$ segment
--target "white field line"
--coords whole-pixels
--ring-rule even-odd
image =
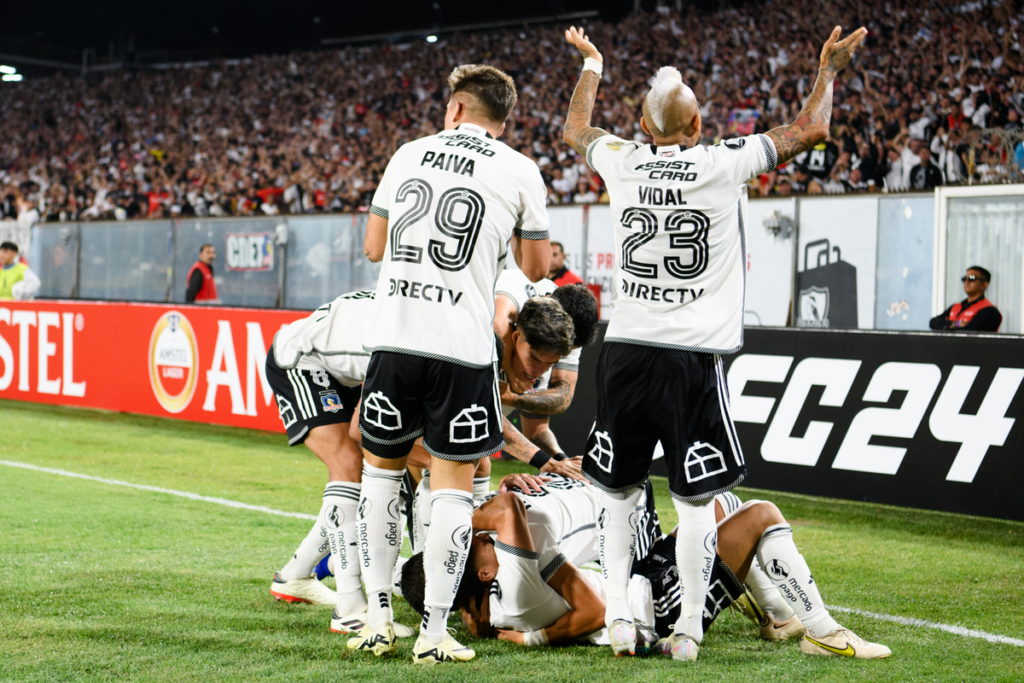
[[[938,630],[964,637],[978,638],[994,643],[1006,644],[1024,648],[1024,640],[1017,639],[960,626],[950,625],[914,618],[895,616],[839,606],[825,606],[831,611],[858,615],[878,620],[891,622],[909,626],[914,626]]]
[[[41,467],[24,463],[0,460],[1,465],[97,482],[107,484],[172,495],[184,498],[281,516],[312,520],[318,519],[315,515],[285,511],[187,492],[91,476],[58,469]],[[960,636],[982,639],[989,642],[1024,647],[1024,640],[1014,638],[959,626],[950,625],[913,618],[895,616],[839,606],[826,606],[830,611],[851,614],[894,623],[938,630]]]
[[[304,513],[291,512],[278,510],[262,506],[253,505],[216,497],[211,497],[189,492],[132,483],[118,480],[108,479],[57,469],[41,467],[24,463],[0,460],[0,464],[12,467],[30,470],[113,485],[166,494],[194,500],[281,516],[312,520],[316,520],[317,516]]]

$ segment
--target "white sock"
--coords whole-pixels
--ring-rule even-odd
[[[478,503],[486,497],[490,491],[490,479],[489,475],[484,477],[474,477],[473,482],[473,498],[475,503]]]
[[[787,524],[778,524],[767,528],[763,533],[757,549],[757,556],[766,574],[789,602],[811,634],[820,637],[840,627],[830,616],[819,593],[806,561],[795,546],[791,527]]]
[[[795,613],[788,602],[782,595],[771,579],[766,575],[755,556],[751,565],[746,582],[753,596],[761,608],[769,613],[776,621],[781,622],[789,620]]]
[[[413,533],[412,544],[413,554],[422,552],[425,546],[430,524],[431,514],[431,488],[429,470],[424,470],[422,479],[417,487],[413,500]]]
[[[472,533],[473,500],[470,493],[455,489],[443,489],[432,492],[432,503],[431,524],[423,556],[426,582],[424,596],[424,616],[421,626],[421,634],[436,643],[442,642],[446,635],[447,617],[451,610],[467,561]]]
[[[356,528],[360,553],[362,578],[365,584],[368,601],[368,623],[371,628],[378,628],[394,620],[391,605],[392,584],[394,568],[401,549],[402,535],[399,494],[404,470],[388,470],[376,467],[364,462],[363,468],[361,496],[357,516]]]
[[[597,499],[602,508],[598,520],[597,536],[606,602],[606,626],[619,618],[632,622],[634,618],[627,594],[629,579],[637,541],[637,534],[635,509],[644,491],[641,486],[628,491],[612,493],[597,490]]]
[[[356,533],[356,516],[361,490],[360,483],[337,481],[328,483],[324,493],[324,506],[321,512],[321,522],[326,529],[330,541],[338,598],[337,607],[340,615],[345,616],[361,612],[366,606],[365,596],[362,590],[360,563]]]
[[[679,518],[676,546],[676,561],[679,574],[682,598],[680,616],[675,626],[675,634],[691,636],[699,645],[703,637],[702,619],[710,578],[716,555],[717,539],[714,504],[714,498],[692,503],[672,499]]]
[[[331,546],[328,534],[328,529],[324,526],[323,521],[329,508],[333,508],[333,503],[328,502],[326,492],[318,518],[289,561],[279,572],[281,578],[287,581],[301,579],[307,579],[311,577],[317,565],[324,556],[331,552]]]

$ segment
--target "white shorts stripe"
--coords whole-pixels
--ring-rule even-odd
[[[728,411],[728,401],[723,382],[723,374],[721,356],[715,356],[715,369],[718,398],[725,428],[733,453],[737,466],[743,466],[744,461],[736,434],[734,425]]]
[[[303,420],[309,420],[310,416],[306,407],[303,393],[300,388],[301,374],[297,379],[295,370],[288,370],[287,375],[292,386],[299,409]]]
[[[315,400],[308,381],[306,377],[297,370],[297,372],[302,380],[302,384],[307,397],[307,405],[308,403],[311,418],[316,416],[318,412],[317,406],[318,404]]]

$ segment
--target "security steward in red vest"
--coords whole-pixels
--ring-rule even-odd
[[[218,297],[217,290],[214,278],[213,265],[216,258],[216,248],[208,243],[200,247],[199,259],[191,268],[188,275],[188,284],[185,299],[187,303],[204,304],[217,304],[221,303]]]
[[[998,310],[984,295],[990,283],[991,276],[989,271],[979,266],[971,266],[962,279],[967,297],[964,301],[954,304],[941,314],[931,319],[930,326],[931,330],[944,331],[997,332],[1002,322],[1002,316]]]

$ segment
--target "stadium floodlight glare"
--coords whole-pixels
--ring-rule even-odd
[[[429,43],[433,43],[437,42],[438,39],[436,35],[428,35],[425,40]]]
[[[23,80],[23,76],[20,74],[6,74],[1,78],[6,82],[19,82]]]
[[[6,74],[8,75],[16,73],[17,69],[14,67],[6,65],[0,65],[0,74]]]

